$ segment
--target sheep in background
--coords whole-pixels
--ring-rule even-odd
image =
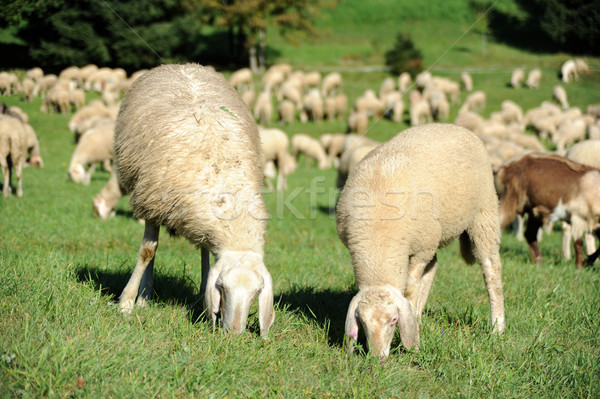
[[[431,109],[433,120],[438,121],[447,121],[449,117],[450,109],[450,105],[444,93],[439,91],[434,91],[429,98],[429,102]]]
[[[295,105],[298,110],[302,109],[303,102],[302,97],[301,89],[300,89],[292,83],[286,80],[281,86],[277,94],[277,98],[279,101],[288,100],[292,101]]]
[[[511,86],[514,88],[520,88],[525,78],[525,73],[523,69],[521,68],[517,68],[512,71],[511,78]]]
[[[471,111],[460,110],[454,122],[454,124],[465,128],[474,132],[479,129],[484,122],[484,120],[482,116],[478,114]]]
[[[14,73],[4,72],[0,72],[0,94],[7,95],[15,94],[21,90],[20,82],[17,77]]]
[[[315,160],[319,169],[326,169],[330,167],[331,163],[319,141],[305,134],[296,134],[292,136],[291,143],[291,153],[297,160],[300,153],[305,155],[307,163],[309,158],[311,158]]]
[[[267,213],[261,193],[262,181],[259,134],[253,117],[235,90],[221,74],[195,64],[165,65],[150,70],[137,80],[125,95],[118,118],[115,136],[115,159],[119,182],[130,196],[130,204],[136,218],[145,220],[145,229],[136,267],[120,298],[120,310],[130,313],[137,299],[139,304],[145,303],[152,293],[152,273],[160,226],[184,237],[202,251],[202,280],[201,289],[208,315],[215,325],[219,313],[225,330],[239,335],[245,330],[251,304],[258,297],[258,316],[261,335],[265,339],[274,320],[272,279],[263,261]],[[215,255],[216,265],[209,267],[209,251]]]
[[[560,85],[555,85],[553,88],[553,98],[560,104],[563,109],[565,109],[569,108],[569,103],[568,103],[566,90]]]
[[[556,221],[567,221],[571,224],[573,237],[576,242],[576,268],[583,268],[582,247],[582,238],[586,232],[590,232],[590,228],[596,225],[600,216],[600,171],[591,167],[577,163],[559,155],[531,153],[506,164],[501,167],[496,175],[496,181],[500,197],[500,219],[503,228],[512,222],[517,215],[527,215],[527,226],[525,234],[532,260],[536,262],[543,261],[537,239],[538,230],[543,226]]]
[[[281,130],[273,128],[269,129],[259,126],[258,129],[260,137],[261,145],[262,164],[265,175],[268,188],[272,191],[273,187],[270,178],[274,177],[272,173],[267,173],[268,169],[274,167],[277,172],[277,190],[288,189],[286,177],[295,171],[297,165],[293,156],[289,154],[288,150],[289,144],[289,140],[287,134]]]
[[[261,125],[270,124],[272,120],[273,107],[270,90],[266,89],[259,94],[254,107],[254,117],[258,120]]]
[[[17,180],[17,186],[16,193],[18,197],[23,197],[22,178],[22,171],[26,161],[27,153],[27,138],[24,124],[17,118],[7,115],[0,114],[0,166],[2,170],[3,180],[3,197],[8,197],[11,187],[11,178],[13,169]]]
[[[561,67],[561,78],[564,83],[568,83],[578,78],[578,75],[576,65],[574,60],[570,59],[565,62]]]
[[[296,109],[295,105],[291,101],[287,99],[279,103],[278,108],[279,119],[280,123],[285,124],[289,124],[294,122]]]
[[[584,140],[589,126],[593,124],[594,120],[590,115],[585,117],[569,118],[563,119],[559,124],[556,134],[553,138],[557,145],[556,153],[564,154],[567,148],[577,142]]]
[[[320,72],[316,71],[312,71],[312,72],[307,73],[304,75],[303,82],[303,87],[306,89],[317,89],[316,91],[320,94],[318,89],[321,85],[321,83],[322,77]]]
[[[475,91],[468,95],[460,109],[459,112],[468,111],[479,113],[483,112],[485,108],[486,102],[486,96],[485,92],[481,91]]]
[[[93,126],[98,120],[107,118],[116,120],[118,109],[118,105],[114,105],[110,107],[105,106],[101,101],[93,101],[76,111],[69,121],[68,127],[71,132],[74,133],[74,141],[76,144],[83,133],[93,127]]]
[[[339,133],[337,134],[331,134],[327,133],[319,136],[319,141],[327,154],[329,161],[333,163],[334,167],[338,167],[339,161],[339,157],[342,155],[343,151],[344,142],[347,135]]]
[[[600,170],[600,140],[584,140],[574,145],[567,150],[566,157],[567,158],[575,162],[595,168]],[[571,225],[567,223],[563,223],[563,233],[562,248],[563,256],[567,259],[571,259],[570,246],[572,238]],[[585,234],[586,251],[588,256],[593,254],[597,250],[594,235],[589,233]],[[598,221],[596,226],[592,226],[593,229],[598,230],[600,221]]]
[[[409,108],[411,126],[416,126],[421,124],[428,123],[432,122],[432,112],[428,100],[422,99],[420,95],[417,91],[413,91],[410,95],[410,110]]]
[[[318,89],[312,88],[308,93],[303,100],[303,112],[306,116],[307,119],[315,122],[319,122],[323,120],[324,116],[324,105],[323,100]]]
[[[122,188],[119,185],[118,179],[115,173],[113,173],[107,183],[94,198],[92,203],[94,214],[98,216],[103,220],[106,220],[115,215],[114,208],[118,202],[124,195]]]
[[[248,68],[242,68],[232,73],[229,80],[230,83],[236,90],[239,93],[250,90],[253,90],[253,75],[252,71]]]
[[[468,130],[453,125],[431,124],[405,130],[371,152],[352,171],[340,196],[337,207],[337,229],[340,239],[349,249],[359,291],[349,305],[345,327],[349,351],[358,337],[359,323],[364,329],[371,352],[382,359],[388,357],[394,330],[399,329],[402,343],[407,349],[419,345],[419,323],[437,268],[436,250],[460,237],[462,257],[469,263],[480,262],[491,306],[491,321],[495,333],[505,331],[504,304],[499,249],[501,233],[498,222],[498,204],[490,163],[481,141]]]
[[[26,78],[22,80],[23,94],[23,98],[25,102],[31,102],[33,98],[35,95],[36,89],[36,85],[32,78]]]
[[[395,122],[402,122],[403,115],[404,111],[404,103],[401,91],[392,91],[386,95],[383,99],[385,106],[385,116]]]
[[[321,93],[323,97],[327,97],[331,95],[338,94],[342,89],[342,82],[343,82],[341,74],[338,72],[331,72],[324,77],[321,84]]]
[[[501,104],[501,115],[503,120],[505,124],[516,123],[520,123],[523,118],[523,110],[518,104],[513,101],[509,100],[504,100]]]
[[[385,79],[384,80],[381,84],[379,92],[379,98],[383,99],[384,98],[390,93],[394,91],[395,89],[395,80],[391,77],[389,77]]]
[[[469,91],[468,92],[473,90],[473,81],[472,77],[468,72],[464,71],[461,74],[460,79],[465,91]]]
[[[240,96],[243,102],[247,105],[249,109],[252,109],[254,104],[255,98],[255,94],[254,90],[245,90]]]
[[[383,113],[384,104],[382,102],[377,96],[373,90],[367,89],[360,97],[356,99],[353,107],[358,113],[362,112],[366,112],[370,116],[381,116]]]
[[[368,113],[364,111],[352,111],[347,120],[347,126],[348,124],[347,132],[355,132],[359,134],[366,134],[368,129],[368,125],[369,117]]]
[[[25,72],[25,78],[33,80],[35,83],[39,83],[42,79],[44,77],[44,73],[42,69],[39,67],[34,67]]]
[[[342,155],[339,162],[337,179],[336,182],[338,189],[343,189],[349,175],[363,158],[380,144],[378,143],[359,143],[346,150]]]
[[[411,84],[412,80],[410,73],[406,72],[403,72],[399,75],[398,80],[398,85],[399,91],[403,94],[407,92]]]
[[[529,72],[528,77],[527,75],[526,86],[529,88],[539,88],[540,82],[541,82],[542,74],[541,70],[537,68],[535,68]]]
[[[115,127],[115,121],[107,118],[100,121],[91,129],[85,132],[81,137],[73,153],[70,163],[68,172],[70,180],[76,183],[81,183],[88,185],[91,180],[91,174],[94,172],[96,163],[103,163],[107,170],[111,171],[110,165],[113,158],[113,143]]]
[[[579,74],[589,74],[590,72],[589,66],[587,64],[583,59],[579,58],[578,58],[576,59],[575,60],[576,70],[578,73]]]
[[[348,99],[346,95],[342,93],[339,93],[334,97],[336,106],[336,113],[337,117],[342,118],[344,118],[347,112],[348,104]]]

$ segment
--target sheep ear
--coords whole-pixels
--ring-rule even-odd
[[[356,314],[357,309],[359,301],[361,296],[360,292],[354,296],[354,297],[351,301],[348,310],[345,325],[345,331],[346,339],[345,343],[347,352],[352,353],[354,347],[354,343],[357,341],[358,335],[358,320]]]
[[[400,334],[402,343],[405,348],[409,349],[416,346],[418,349],[419,339],[419,327],[410,303],[398,290],[392,290],[395,303],[398,309],[399,315],[398,327]]]
[[[258,296],[258,302],[259,324],[262,338],[266,339],[268,336],[268,332],[274,321],[275,313],[273,307],[273,285],[271,276],[268,271],[265,270],[261,272],[263,280],[263,287]]]

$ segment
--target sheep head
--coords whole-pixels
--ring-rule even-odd
[[[258,309],[260,330],[262,338],[267,338],[269,330],[274,320],[273,301],[273,289],[271,277],[263,262],[262,257],[253,252],[245,251],[227,251],[220,255],[218,261],[209,271],[205,297],[206,308],[215,323],[217,313],[220,313],[222,324],[225,330],[234,334],[240,334],[245,330],[250,309],[255,297],[258,297]]]
[[[88,185],[90,182],[91,175],[86,172],[83,165],[79,164],[73,164],[69,169],[69,177],[73,182],[78,183],[82,183]]]
[[[347,336],[347,348],[350,353],[353,349],[353,344],[357,340],[359,322],[365,332],[371,353],[384,361],[388,356],[395,329],[399,328],[402,344],[408,349],[418,344],[419,335],[417,322],[409,302],[398,290],[390,286],[377,286],[362,290],[352,299],[347,314],[345,331]]]

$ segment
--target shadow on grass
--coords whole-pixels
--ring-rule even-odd
[[[328,333],[328,340],[330,345],[341,347],[343,346],[345,320],[348,306],[355,293],[350,291],[339,291],[328,289],[320,290],[310,287],[302,287],[304,288],[293,289],[283,293],[275,298],[275,303],[278,303],[280,308],[288,310],[301,315],[308,320],[313,320],[317,323],[319,327],[327,329]]]
[[[191,321],[195,323],[202,320],[203,314],[203,308],[201,298],[197,293],[199,290],[197,284],[188,277],[180,277],[166,276],[159,274],[158,275],[155,270],[153,283],[154,293],[153,302],[161,304],[174,304],[187,307],[188,315]],[[78,282],[91,284],[95,289],[100,290],[102,295],[110,297],[114,302],[118,302],[118,298],[130,278],[131,272],[101,270],[92,265],[85,264],[77,266],[76,274]]]

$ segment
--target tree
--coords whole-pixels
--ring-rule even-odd
[[[414,77],[423,69],[422,60],[422,54],[420,50],[416,48],[409,34],[407,33],[398,33],[394,47],[385,53],[385,61],[392,74],[398,75],[403,72],[409,72]]]
[[[203,12],[205,19],[212,20],[215,26],[228,29],[230,49],[238,59],[247,50],[250,66],[254,72],[263,71],[265,67],[266,31],[267,26],[272,25],[279,29],[286,38],[291,39],[290,32],[315,35],[316,31],[314,24],[319,8],[326,6],[333,7],[340,0],[183,0],[184,7],[193,13]]]

